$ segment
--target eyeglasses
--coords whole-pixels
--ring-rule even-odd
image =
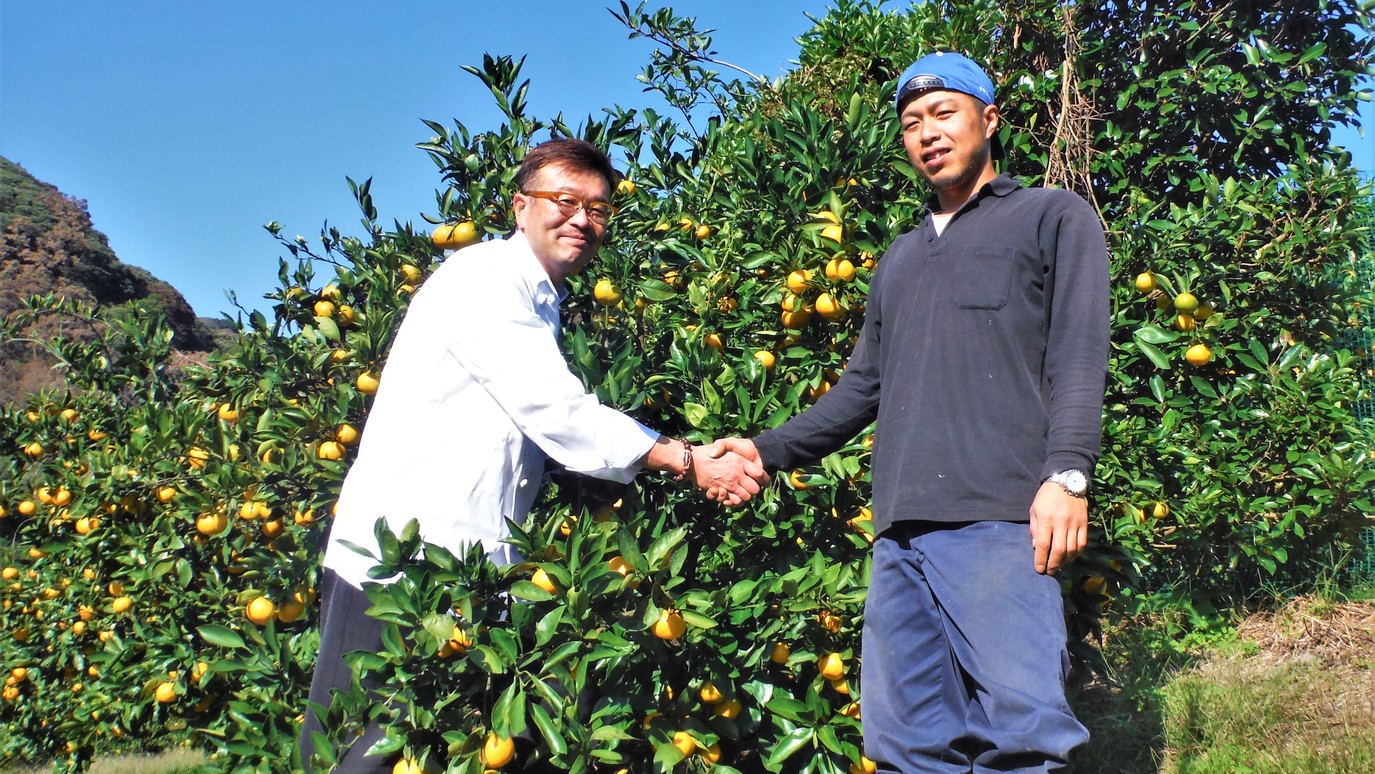
[[[579,210],[586,211],[589,220],[600,225],[606,225],[613,215],[618,212],[618,208],[607,202],[599,201],[587,201],[573,194],[564,192],[532,191],[521,191],[523,195],[534,198],[545,199],[553,202],[564,217],[572,218]]]

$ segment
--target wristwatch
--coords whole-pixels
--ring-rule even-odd
[[[1049,476],[1045,481],[1057,484],[1068,494],[1077,498],[1085,498],[1088,490],[1088,480],[1086,475],[1082,470],[1070,469]]]

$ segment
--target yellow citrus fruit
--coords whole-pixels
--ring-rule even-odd
[[[1184,314],[1190,314],[1198,308],[1199,302],[1197,298],[1190,292],[1182,292],[1175,297],[1174,301],[1174,305],[1177,311]]]
[[[720,351],[724,345],[722,337],[718,333],[712,332],[707,334],[703,338],[703,342],[710,348],[714,350]]]
[[[318,317],[332,317],[335,311],[335,306],[331,301],[321,300],[314,303],[313,308],[314,315]]]
[[[1187,362],[1194,366],[1202,366],[1210,362],[1212,355],[1210,348],[1203,344],[1195,344],[1188,349],[1185,354],[1185,358]]]
[[[458,249],[479,241],[480,236],[474,223],[470,221],[464,221],[458,223],[441,225],[432,232],[432,241],[436,248],[446,250]]]
[[[1170,514],[1170,508],[1168,504],[1162,501],[1158,501],[1152,504],[1151,513],[1152,517],[1156,519],[1162,519],[1166,517]]]
[[[370,372],[363,372],[357,377],[356,384],[357,389],[362,393],[370,395],[376,393],[379,385],[378,377]]]
[[[229,524],[228,516],[222,512],[202,513],[196,520],[196,529],[200,534],[208,536],[215,536],[223,533],[228,528]]]
[[[173,486],[164,486],[157,489],[155,495],[157,500],[162,503],[169,503],[175,498],[177,491]]]
[[[22,500],[17,507],[17,511],[20,515],[28,517],[34,515],[37,510],[37,504],[30,500]]]
[[[608,563],[609,569],[622,575],[628,575],[631,569],[627,561],[621,556],[611,558]]]
[[[60,412],[60,418],[66,422],[71,422],[79,417],[79,413],[74,408],[66,408]]]
[[[720,743],[713,743],[701,752],[701,756],[711,763],[715,763],[719,762],[722,756],[722,749]]]
[[[842,226],[838,224],[831,224],[824,227],[821,231],[821,236],[825,239],[838,243],[842,242],[844,231]]]
[[[713,704],[722,700],[724,696],[712,681],[706,681],[699,690],[699,697],[704,703]]]
[[[829,681],[834,681],[843,678],[845,674],[845,664],[843,658],[839,653],[832,652],[821,656],[818,660],[819,670],[823,678]]]
[[[856,277],[856,271],[854,265],[850,260],[842,258],[834,258],[827,263],[825,270],[826,276],[833,281],[840,282],[850,282]]]
[[[75,530],[78,534],[85,535],[89,534],[99,527],[100,523],[99,519],[92,517],[82,517],[75,523]]]
[[[825,318],[829,320],[836,320],[844,316],[845,311],[837,299],[829,293],[822,293],[817,299],[814,306],[815,310]]]
[[[501,737],[494,733],[489,733],[484,744],[482,760],[485,766],[492,769],[502,768],[514,759],[515,749],[513,740],[507,737]]]
[[[738,716],[742,710],[742,704],[737,698],[718,702],[713,710],[714,714],[725,719],[732,719]]]
[[[599,304],[609,307],[614,306],[622,300],[622,294],[613,282],[607,278],[601,278],[596,282],[593,294],[595,299]]]
[[[622,179],[617,184],[616,190],[618,194],[627,195],[627,196],[635,194],[636,184],[632,181],[628,179]]]
[[[1081,587],[1087,594],[1094,595],[1102,595],[1107,580],[1101,576],[1088,576],[1080,583]]]
[[[1149,293],[1155,290],[1157,286],[1156,280],[1153,274],[1149,272],[1144,272],[1137,275],[1135,279],[1135,288],[1140,292],[1145,293]]]
[[[795,470],[790,474],[789,479],[794,488],[800,490],[806,490],[811,488],[804,473],[800,470]]]
[[[175,684],[171,682],[162,682],[157,687],[155,691],[156,700],[160,703],[169,703],[173,701],[177,698]]]
[[[406,263],[401,266],[400,270],[405,283],[413,285],[418,284],[423,277],[423,271],[413,264]]]
[[[221,420],[227,423],[236,423],[239,419],[239,413],[231,403],[222,403],[218,409],[218,415]]]
[[[1190,332],[1195,330],[1197,323],[1196,319],[1191,315],[1187,314],[1179,314],[1174,323],[1175,328],[1183,332]]]
[[[778,642],[773,645],[770,654],[770,660],[776,664],[785,664],[788,660],[791,654],[791,649],[786,643]]]
[[[785,328],[799,330],[805,327],[809,322],[811,318],[811,311],[805,308],[797,311],[784,311],[781,316],[781,321]]]
[[[860,761],[849,766],[849,774],[875,774],[878,770],[875,762],[865,756],[861,755]]]
[[[193,683],[199,683],[208,672],[209,666],[207,662],[201,661],[196,664],[192,669],[189,676]]]
[[[774,354],[767,350],[759,350],[754,353],[754,357],[759,361],[766,371],[770,371],[774,370],[776,363],[776,358]]]
[[[282,603],[277,609],[275,614],[278,621],[285,623],[290,623],[296,621],[304,614],[305,606],[301,601],[294,599],[290,599]]]
[[[531,582],[547,592],[552,593],[557,593],[557,587],[550,577],[543,568],[538,568],[531,577]]]
[[[245,612],[246,617],[255,624],[262,625],[275,616],[276,610],[276,606],[269,598],[259,596],[254,598],[246,605]]]
[[[358,430],[350,424],[346,423],[338,426],[335,431],[335,441],[346,446],[351,445],[357,441],[359,436]]]
[[[317,449],[317,457],[327,460],[340,460],[344,455],[344,447],[340,442],[330,440],[322,442]]]
[[[705,240],[713,233],[711,227],[704,224],[701,224],[695,230],[695,236],[700,240]]]
[[[696,742],[688,732],[679,730],[675,732],[673,736],[673,744],[684,756],[688,756],[692,754],[696,748]]]
[[[1204,321],[1211,317],[1215,310],[1211,304],[1204,303],[1200,303],[1193,313],[1193,317],[1200,322]]]
[[[686,622],[677,611],[662,610],[652,629],[656,637],[666,640],[674,640],[682,637],[686,630]]]
[[[7,580],[14,580],[18,578],[20,573],[18,569],[12,566],[8,566],[0,570],[0,578]]]
[[[188,462],[192,468],[202,469],[209,458],[209,452],[199,447],[194,446],[189,449],[187,454]]]
[[[111,604],[112,609],[116,614],[126,612],[133,607],[133,601],[131,597],[127,596],[119,596],[114,599]]]
[[[26,455],[35,458],[43,456],[45,449],[40,442],[35,441],[25,446],[24,450]]]
[[[786,285],[791,292],[799,295],[804,292],[807,288],[812,276],[811,270],[803,269],[799,269],[791,272],[787,278]]]

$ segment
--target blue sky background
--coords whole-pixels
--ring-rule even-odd
[[[250,309],[276,285],[278,247],[261,226],[275,219],[286,234],[315,238],[326,219],[346,233],[357,233],[357,209],[344,178],[373,178],[373,198],[385,224],[435,211],[436,169],[414,144],[430,137],[422,118],[449,124],[456,117],[474,131],[496,126],[500,117],[483,85],[459,66],[481,63],[483,53],[525,55],[531,115],[545,118],[561,112],[573,123],[611,103],[637,107],[655,104],[635,79],[650,56],[650,42],[627,39],[628,31],[604,9],[611,2],[498,2],[321,0],[209,2],[158,0],[1,0],[0,5],[0,154],[71,196],[87,200],[92,219],[123,261],[146,268],[181,291],[202,317],[231,310],[223,292],[233,289]],[[825,0],[666,0],[666,4],[712,28],[720,57],[771,78],[787,73],[799,49],[795,41],[827,7]],[[1340,137],[1365,172],[1375,171],[1375,109],[1365,102],[1366,137],[1345,131]]]

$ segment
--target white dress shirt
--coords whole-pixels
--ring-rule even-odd
[[[565,293],[553,284],[520,232],[505,240],[483,242],[451,254],[416,293],[394,341],[367,420],[357,457],[343,484],[323,563],[353,586],[361,586],[375,562],[340,543],[345,540],[379,555],[373,525],[382,516],[396,533],[411,519],[418,519],[423,539],[459,553],[478,540],[496,563],[518,560],[512,547],[499,541],[508,536],[505,519],[522,522],[536,498],[547,456],[576,473],[629,482],[659,434],[597,400],[570,370],[557,345],[560,303]]]

